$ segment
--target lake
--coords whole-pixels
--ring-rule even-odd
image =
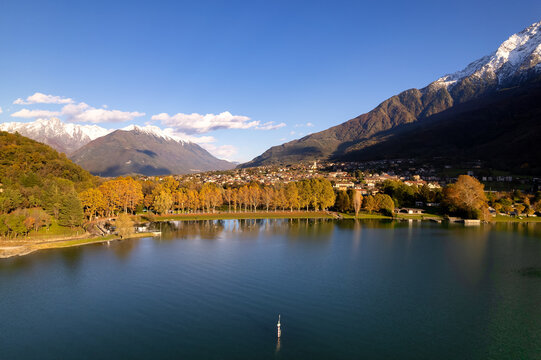
[[[475,227],[420,222],[301,220],[240,220],[162,223],[153,225],[162,231],[162,236],[34,253],[25,257],[0,260],[0,359],[541,359],[541,224],[500,224]],[[277,316],[281,313],[282,337],[277,341],[276,331]]]

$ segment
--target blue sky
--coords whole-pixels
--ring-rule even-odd
[[[507,1],[386,1],[170,1],[18,1],[2,0],[0,6],[0,122],[34,120],[11,116],[23,109],[61,113],[65,104],[73,107],[63,112],[64,121],[93,122],[107,128],[121,128],[133,123],[169,127],[201,142],[216,155],[233,160],[247,161],[273,146],[340,123],[370,110],[383,100],[405,89],[424,86],[441,76],[463,68],[470,62],[492,52],[508,37],[541,19],[541,2],[524,0],[511,4]],[[35,92],[60,97],[47,99],[63,104],[24,104]],[[23,104],[12,104],[18,97]]]

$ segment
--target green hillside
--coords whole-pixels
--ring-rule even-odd
[[[81,202],[76,192],[95,186],[97,179],[89,173],[55,150],[48,146],[20,135],[0,131],[0,238],[15,238],[32,234],[38,234],[44,227],[48,233],[51,226],[59,225],[73,229],[81,225],[83,218],[83,212]]]
[[[28,187],[42,183],[47,179],[58,178],[69,180],[79,187],[93,182],[93,176],[88,172],[68,159],[63,153],[59,153],[47,145],[38,142],[17,134],[12,134],[0,131],[0,182],[5,186],[11,186],[19,184],[24,187]]]

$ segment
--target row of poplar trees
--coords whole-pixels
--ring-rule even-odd
[[[283,210],[325,210],[333,206],[335,202],[335,194],[331,184],[328,180],[321,178],[300,181],[277,185],[262,185],[256,182],[239,186],[224,187],[209,182],[199,186],[191,183],[181,184],[172,177],[167,177],[159,181],[148,180],[140,181],[127,177],[112,180],[105,182],[98,187],[85,190],[79,194],[85,214],[89,220],[99,217],[112,216],[121,212],[128,213],[134,213],[146,210],[161,214],[176,212],[182,213],[213,212],[224,206],[231,212],[237,212]]]

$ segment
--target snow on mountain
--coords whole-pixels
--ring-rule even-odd
[[[13,133],[17,132],[22,135],[47,144],[59,151],[70,154],[82,147],[91,141],[106,135],[114,131],[116,129],[106,129],[96,125],[82,125],[70,123],[65,123],[57,118],[52,118],[48,119],[38,119],[32,122],[12,122],[0,123],[0,131],[5,131]],[[130,125],[121,129],[125,131],[134,131],[147,134],[170,141],[174,141],[183,145],[192,142],[182,138],[169,129],[162,129],[156,126],[148,125],[144,126],[134,125]]]
[[[94,125],[83,125],[68,123],[64,123],[57,118],[51,118],[49,119],[38,119],[32,122],[25,123],[21,122],[14,122],[0,123],[0,130],[13,133],[16,132],[40,142],[47,144],[61,152],[68,154],[76,150],[91,141],[107,134],[113,131]]]
[[[520,32],[513,35],[500,45],[498,49],[493,53],[469,64],[465,69],[445,76],[437,80],[435,83],[449,87],[453,86],[458,82],[466,78],[473,77],[484,79],[497,79],[497,84],[502,85],[516,77],[520,77],[522,73],[532,71],[541,73],[541,21],[532,25]]]
[[[144,126],[134,125],[130,125],[120,130],[129,131],[134,131],[143,133],[155,136],[155,137],[162,138],[166,140],[171,140],[183,144],[191,142],[183,139],[177,135],[173,134],[172,129],[162,129],[156,126],[148,125]]]

